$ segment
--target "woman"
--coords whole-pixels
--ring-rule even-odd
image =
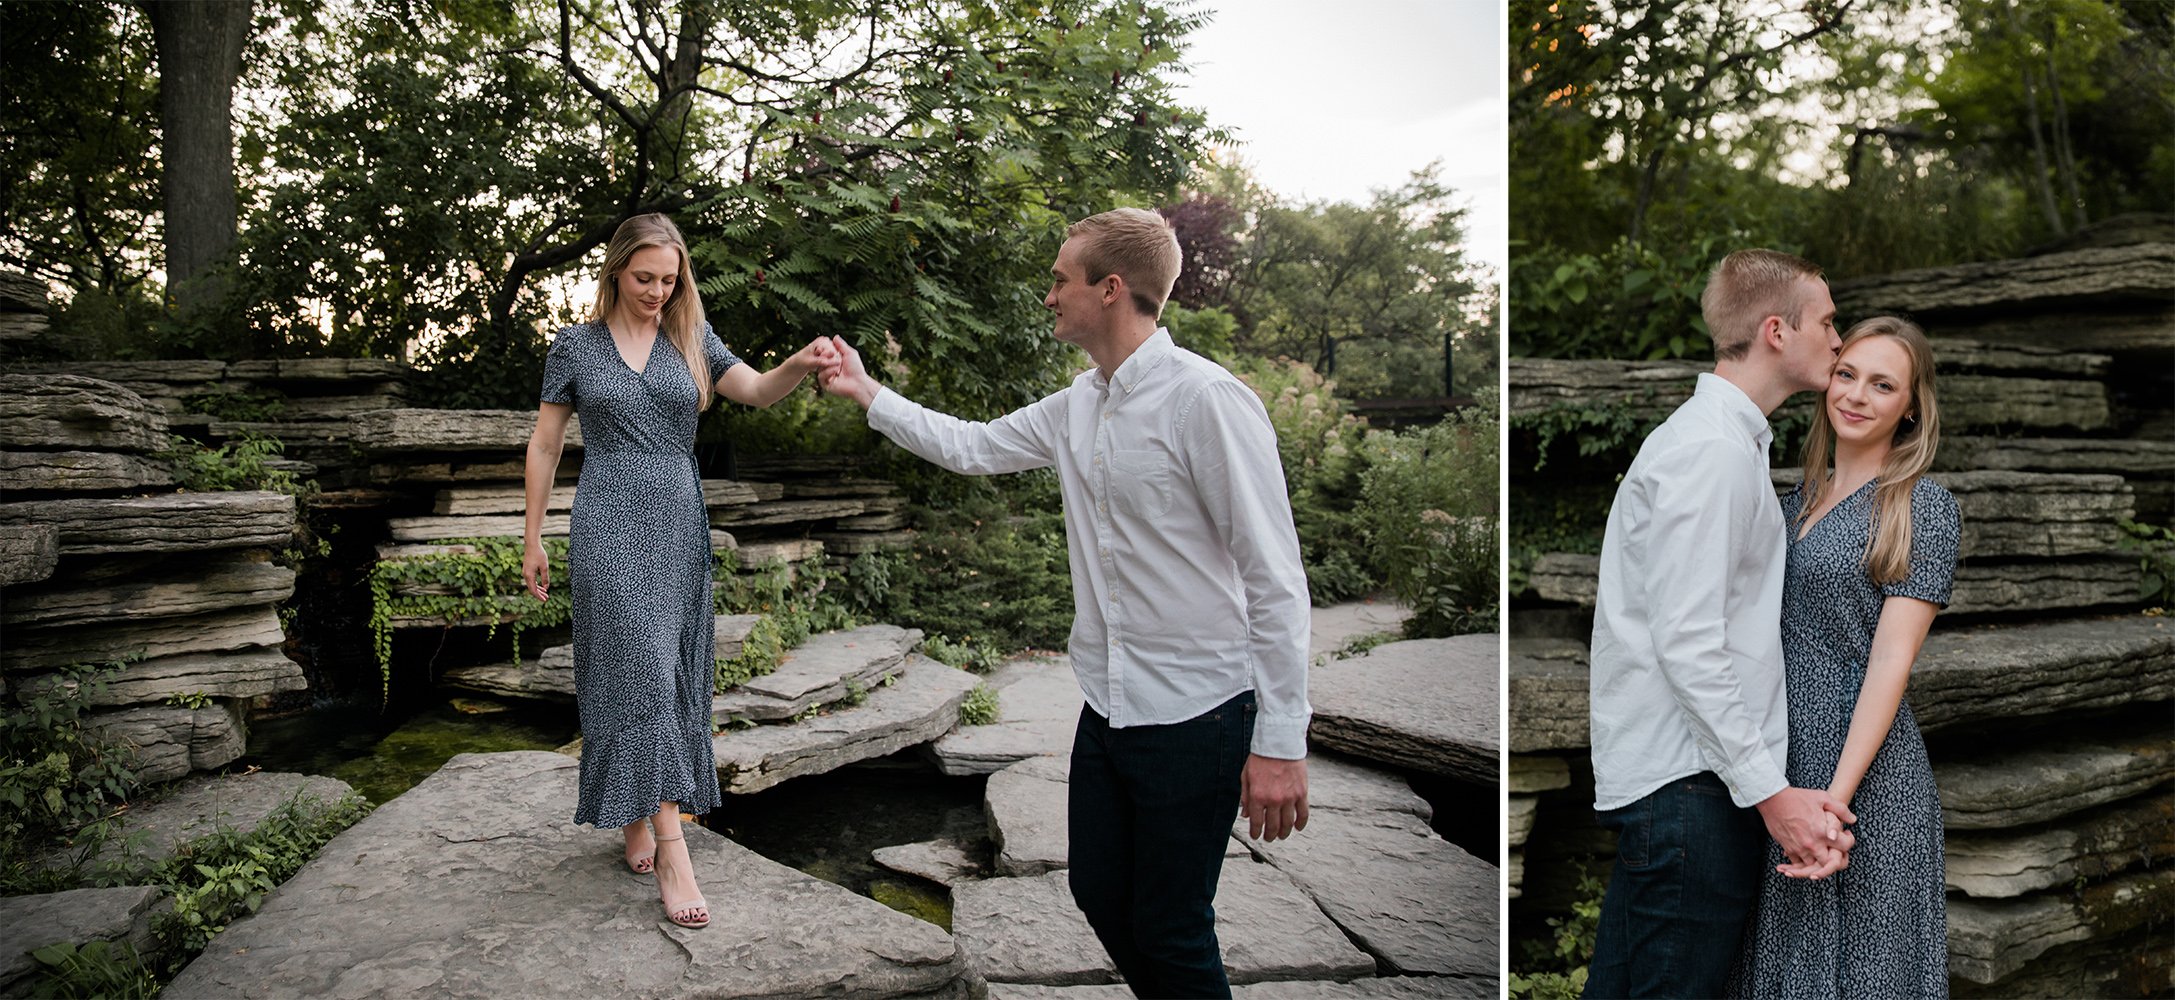
[[[1742,992],[1757,997],[1945,997],[1947,989],[1943,840],[1940,806],[1923,742],[1904,695],[1908,676],[1936,613],[1948,600],[1958,553],[1960,521],[1956,500],[1924,476],[1936,453],[1939,426],[1931,349],[1919,328],[1901,319],[1877,316],[1846,332],[1831,381],[1807,438],[1803,485],[1781,500],[1790,532],[1782,625],[1789,717],[1788,779],[1794,787],[1824,787],[1858,816],[1848,867],[1825,880],[1792,878],[1779,846],[1769,845],[1770,866],[1739,973]]]
[[[639,875],[655,871],[668,919],[681,926],[702,928],[710,922],[679,827],[681,812],[703,813],[722,800],[710,738],[714,643],[708,520],[692,452],[698,417],[716,395],[764,408],[790,393],[803,377],[824,367],[833,351],[821,338],[765,374],[740,363],[705,322],[684,240],[671,221],[653,213],[623,222],[609,243],[590,322],[560,330],[549,349],[538,417],[527,451],[524,579],[535,598],[546,599],[550,580],[540,532],[570,415],[580,413],[586,449],[572,512],[568,570],[571,577],[576,687],[583,747],[575,822],[622,828],[626,863]]]

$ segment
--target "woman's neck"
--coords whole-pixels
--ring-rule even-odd
[[[622,307],[614,309],[606,318],[607,327],[612,332],[637,336],[655,332],[659,327],[661,319],[644,322]]]
[[[1852,491],[1878,476],[1893,446],[1888,442],[1853,444],[1836,441],[1834,458],[1834,486]]]

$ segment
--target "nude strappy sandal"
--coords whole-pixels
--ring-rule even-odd
[[[706,900],[699,893],[691,900],[683,900],[676,903],[669,901],[663,902],[668,920],[676,925],[692,929],[700,929],[708,926],[710,922]],[[659,843],[684,840],[686,836],[682,835],[669,838],[656,836]],[[690,915],[699,910],[703,914],[698,921]]]

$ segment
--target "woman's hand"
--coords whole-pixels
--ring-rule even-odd
[[[531,540],[526,543],[522,564],[522,575],[529,592],[539,601],[547,601],[550,576],[548,557],[540,542]]]
[[[792,370],[797,378],[820,373],[835,366],[838,362],[838,352],[829,337],[818,337],[786,360],[783,366]]]

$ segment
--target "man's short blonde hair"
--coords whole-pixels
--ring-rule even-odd
[[[1135,309],[1151,318],[1158,317],[1181,269],[1181,251],[1174,232],[1162,215],[1137,208],[1121,208],[1093,215],[1072,224],[1066,231],[1067,238],[1081,238],[1079,257],[1091,285],[1115,273],[1124,280]]]
[[[1799,284],[1801,279],[1822,277],[1821,267],[1792,254],[1766,249],[1746,249],[1729,254],[1714,267],[1699,301],[1718,362],[1744,358],[1767,317],[1777,315],[1794,327],[1800,325],[1803,302]]]

